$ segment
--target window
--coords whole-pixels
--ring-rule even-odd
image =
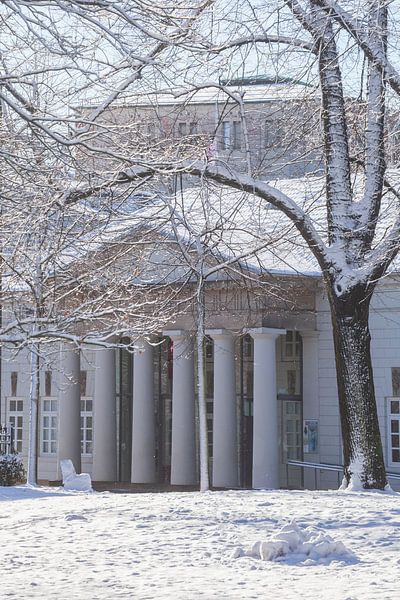
[[[80,371],[80,393],[81,397],[84,396],[86,396],[87,392],[87,371],[83,370],[85,371]]]
[[[189,134],[192,135],[197,135],[198,131],[198,126],[197,122],[190,122],[189,127]]]
[[[285,354],[285,359],[292,359],[300,357],[300,350],[301,338],[299,332],[291,331],[287,331],[285,340],[284,344]]]
[[[229,121],[222,121],[222,149],[227,150],[241,150],[241,125],[240,121],[231,122]]]
[[[389,463],[395,466],[400,466],[400,398],[388,398],[388,441],[389,459]]]
[[[86,398],[82,398],[81,401],[81,453],[85,455],[91,455],[93,451],[93,404],[91,399]]]
[[[243,354],[246,359],[253,359],[253,350],[254,346],[253,345],[253,341],[250,335],[246,335],[243,339]]]
[[[400,397],[400,369],[399,367],[395,367],[391,369],[392,379],[392,395],[396,397]]]
[[[43,401],[42,418],[42,454],[57,454],[57,436],[58,414],[57,416],[58,408],[58,404],[57,400],[51,399],[47,399]]]
[[[16,372],[11,372],[10,380],[11,386],[11,396],[13,397],[17,396],[18,375],[18,373]]]
[[[301,410],[301,403],[297,401],[283,401],[283,445],[284,461],[289,459],[302,460],[302,433]]]
[[[10,424],[14,431],[14,447],[17,452],[22,452],[23,440],[23,400],[10,400],[9,405],[8,420]]]
[[[52,372],[50,371],[45,371],[45,396],[48,397],[52,395]]]
[[[290,395],[295,395],[296,393],[296,371],[294,370],[287,370],[287,393]]]
[[[187,125],[185,122],[182,122],[178,123],[178,133],[179,137],[183,137],[187,135]]]
[[[233,122],[232,133],[232,148],[236,150],[240,150],[241,148],[241,124],[238,120],[237,122]]]

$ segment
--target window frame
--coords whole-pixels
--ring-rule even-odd
[[[7,398],[7,420],[9,424],[13,426],[14,432],[14,446],[15,450],[19,453],[23,453],[24,449],[24,427],[25,423],[24,406],[24,398],[15,396],[12,396]],[[22,419],[21,427],[18,427],[15,423],[12,423],[11,419],[16,419]],[[11,409],[11,403],[15,403],[15,409]],[[18,409],[18,404],[21,403],[22,408]],[[21,433],[21,438],[18,437],[19,430]]]
[[[58,433],[59,425],[59,402],[57,397],[42,397],[41,408],[40,431],[40,455],[48,457],[58,455],[58,447],[59,437]],[[51,425],[45,428],[45,419],[49,419]],[[49,430],[49,437],[45,440],[45,430]],[[49,444],[49,450],[44,450],[45,444]],[[54,439],[51,434],[52,431],[56,431]],[[46,403],[49,403],[50,408],[46,408]],[[51,450],[55,444],[55,450]]]
[[[93,401],[92,397],[82,396],[80,400],[80,430],[81,456],[86,457],[93,457]],[[91,425],[89,428],[87,425],[87,420],[91,418]],[[91,431],[91,439],[87,439],[87,435],[88,431]],[[91,404],[91,408],[89,411],[87,408],[87,404],[89,401]],[[88,445],[91,444],[91,452],[87,451]]]

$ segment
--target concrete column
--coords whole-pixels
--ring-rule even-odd
[[[303,385],[302,389],[303,393],[303,420],[317,420],[319,426],[319,404],[318,381],[318,331],[301,331],[302,343],[302,349]],[[304,487],[307,489],[315,489],[318,483],[319,472],[312,469],[304,469]],[[320,462],[319,446],[315,452],[304,453],[304,461]]]
[[[58,459],[71,459],[77,473],[81,473],[81,440],[80,417],[80,355],[78,350],[70,344],[64,343],[61,348],[60,359],[61,370],[60,379],[59,404],[59,427],[58,450]]]
[[[193,348],[185,331],[175,330],[163,332],[173,340],[173,369],[172,392],[172,428],[171,451],[171,485],[192,485],[197,483],[196,462],[195,425],[194,363]]]
[[[254,340],[254,385],[253,420],[253,488],[267,488],[274,489],[279,488],[279,458],[278,435],[278,414],[276,380],[276,358],[275,341],[278,336],[285,334],[285,330],[265,328],[261,328],[248,331]]]
[[[214,341],[214,387],[213,410],[213,459],[212,482],[214,487],[238,487],[239,483],[238,476],[237,420],[236,399],[235,360],[234,338],[230,332],[223,329],[206,331]]]
[[[92,479],[95,481],[116,481],[117,475],[116,420],[116,374],[115,349],[97,349],[96,354],[95,387],[94,397],[93,436],[93,462]]]
[[[132,458],[131,481],[135,483],[152,483],[156,481],[155,458],[155,415],[153,373],[153,347],[144,340],[140,340],[137,344],[137,348],[133,357],[133,399],[132,422]]]

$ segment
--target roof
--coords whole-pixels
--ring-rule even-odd
[[[174,106],[208,104],[235,102],[226,94],[240,94],[244,99],[246,103],[259,103],[277,101],[291,101],[309,98],[320,98],[319,89],[300,82],[283,80],[273,81],[262,79],[255,86],[252,80],[243,79],[243,83],[238,80],[228,81],[225,86],[222,81],[218,84],[214,81],[204,82],[189,90],[187,88],[161,89],[149,92],[148,87],[142,90],[136,90],[134,94],[125,96],[125,98],[113,104],[114,108],[122,107],[151,106]],[[96,106],[100,102],[95,98],[81,108]]]

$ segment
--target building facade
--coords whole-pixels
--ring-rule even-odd
[[[204,378],[207,402],[207,428],[211,484],[217,488],[331,488],[339,485],[336,472],[287,467],[287,459],[333,464],[342,464],[341,440],[330,312],[323,292],[317,282],[308,301],[294,318],[292,312],[260,313],[254,319],[252,327],[237,327],[241,316],[233,310],[228,314],[214,315],[204,340],[205,356]],[[199,443],[198,411],[196,400],[196,359],[192,329],[185,318],[151,338],[136,340],[134,353],[122,347],[108,348],[83,347],[79,351],[65,343],[46,350],[47,357],[43,362],[40,385],[39,480],[56,481],[61,479],[59,459],[71,457],[78,471],[89,472],[95,482],[156,483],[196,487],[199,479],[198,447]],[[380,285],[373,303],[371,322],[373,359],[379,417],[388,472],[400,472],[400,290],[398,277],[392,277]],[[15,428],[17,449],[27,461],[29,428],[29,356],[3,349],[1,419]]]

